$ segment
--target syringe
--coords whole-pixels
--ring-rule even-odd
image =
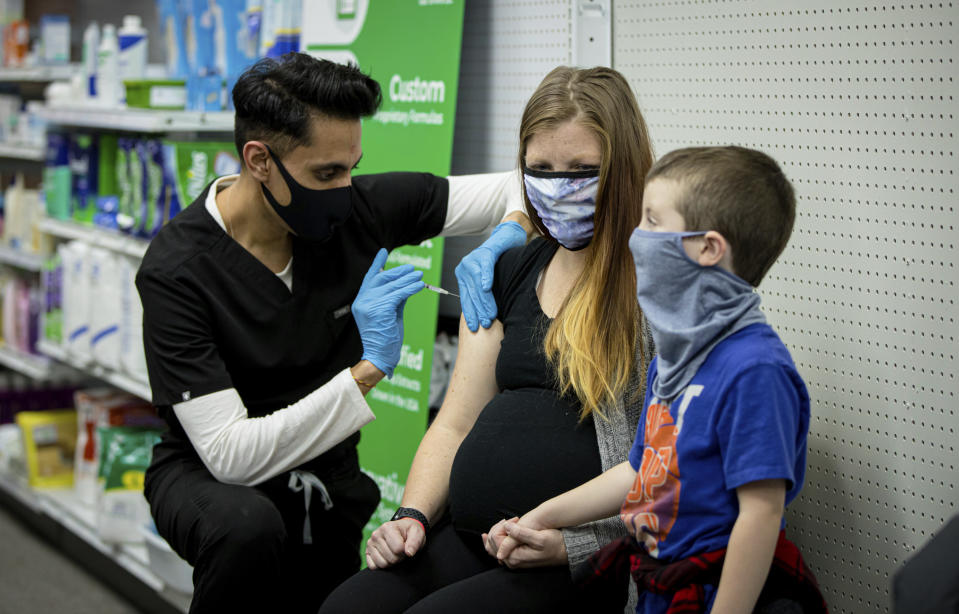
[[[459,296],[440,287],[435,286],[428,284],[424,282],[425,287],[430,290],[442,295],[447,295],[459,298]]]

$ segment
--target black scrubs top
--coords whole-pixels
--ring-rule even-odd
[[[389,173],[353,177],[352,186],[353,213],[326,243],[316,244],[293,237],[293,292],[270,270],[223,231],[204,206],[210,186],[153,238],[135,279],[143,305],[144,346],[154,403],[171,430],[155,448],[152,468],[181,457],[198,457],[172,410],[171,405],[232,387],[237,389],[251,417],[261,417],[293,403],[317,389],[343,369],[358,362],[363,351],[358,329],[348,310],[377,251],[420,242],[441,232],[447,212],[448,181],[444,178],[418,173]],[[356,446],[358,433],[338,446]]]

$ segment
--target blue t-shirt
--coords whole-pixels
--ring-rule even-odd
[[[798,494],[804,478],[810,397],[789,353],[773,329],[766,324],[754,324],[734,333],[716,345],[684,391],[667,405],[652,394],[657,362],[654,358],[648,370],[644,409],[628,459],[638,476],[620,511],[627,528],[652,555],[668,562],[726,547],[739,511],[736,488],[751,482],[769,479],[786,479],[786,504]],[[646,592],[640,595],[637,613],[666,612],[670,598]],[[716,586],[707,586],[707,606],[711,608]]]

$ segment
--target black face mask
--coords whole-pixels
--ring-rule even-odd
[[[285,206],[279,204],[265,184],[261,183],[261,188],[270,205],[297,236],[310,241],[321,242],[328,240],[335,230],[348,219],[352,211],[351,186],[321,190],[305,188],[292,177],[271,149],[267,147],[268,151],[276,164],[290,192],[290,203]]]

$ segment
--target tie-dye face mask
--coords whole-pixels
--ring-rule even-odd
[[[524,168],[524,182],[529,200],[552,237],[565,248],[574,251],[584,248],[589,244],[593,236],[595,205],[599,179],[599,170],[568,172],[552,172],[540,171]]]

